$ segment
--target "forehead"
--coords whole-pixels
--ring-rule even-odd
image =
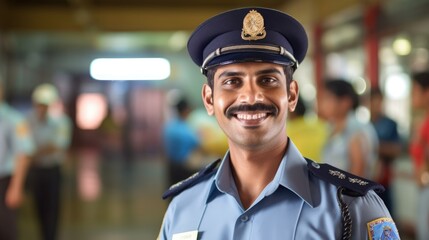
[[[322,88],[321,91],[321,95],[323,95],[323,98],[326,99],[334,99],[339,98],[336,95],[326,88]]]
[[[278,64],[272,63],[247,62],[243,63],[235,63],[221,66],[217,67],[217,69],[215,73],[215,78],[217,78],[222,75],[226,73],[232,73],[249,75],[258,74],[263,74],[268,72],[284,74],[283,66]]]
[[[34,103],[34,105],[38,108],[48,108],[48,105],[40,103]]]

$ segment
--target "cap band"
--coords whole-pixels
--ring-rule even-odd
[[[224,54],[241,51],[245,51],[249,50],[266,52],[280,54],[278,55],[284,56],[290,59],[293,63],[296,69],[298,67],[299,63],[291,53],[281,46],[256,45],[237,45],[235,46],[231,46],[220,48],[217,49],[208,55],[203,62],[202,66],[201,67],[201,72],[204,73],[206,69],[208,63],[214,59],[215,58]]]

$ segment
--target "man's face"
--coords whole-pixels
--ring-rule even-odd
[[[325,89],[322,90],[321,95],[322,95],[320,105],[319,112],[320,110],[320,116],[329,122],[334,122],[339,119],[341,119],[348,114],[348,112],[352,110],[352,105],[351,101],[352,100],[347,97],[339,97],[337,96],[333,93],[325,88]]]
[[[324,88],[321,94],[322,95],[319,109],[321,117],[328,121],[333,121],[336,117],[338,109],[338,98],[333,94],[325,89]]]
[[[48,110],[48,105],[36,103],[34,103],[35,111],[38,118],[38,119],[42,120],[46,118]]]
[[[203,100],[208,113],[215,116],[220,126],[228,137],[230,145],[234,144],[244,148],[255,149],[259,147],[264,147],[268,144],[276,145],[281,141],[287,141],[285,126],[288,110],[292,112],[295,108],[298,94],[298,86],[296,82],[292,81],[289,95],[287,89],[286,77],[282,66],[277,64],[267,63],[237,63],[219,67],[215,73],[213,90],[206,84],[203,88]]]

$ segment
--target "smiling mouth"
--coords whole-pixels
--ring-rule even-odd
[[[227,109],[225,113],[226,117],[229,119],[233,118],[237,120],[246,127],[257,127],[266,119],[271,116],[277,116],[278,110],[274,105],[270,105],[259,103],[252,105],[245,105],[233,106]]]
[[[246,112],[248,113],[240,112],[239,113],[233,114],[233,117],[240,122],[243,127],[248,128],[256,128],[260,126],[268,117],[272,115],[271,113],[265,112],[252,113]]]
[[[256,113],[252,114],[244,113],[239,113],[234,115],[238,120],[246,121],[249,120],[259,120],[257,121],[263,120],[268,117],[269,114],[267,113]]]

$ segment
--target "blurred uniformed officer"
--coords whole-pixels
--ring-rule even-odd
[[[188,48],[191,57],[207,77],[208,83],[203,85],[202,98],[208,114],[214,115],[228,138],[229,148],[222,161],[217,161],[185,180],[174,185],[164,194],[164,198],[174,197],[167,210],[158,239],[199,239],[203,240],[246,239],[380,239],[384,229],[390,228],[391,235],[399,239],[395,224],[383,203],[374,191],[383,189],[380,185],[325,164],[318,164],[304,158],[289,138],[285,135],[288,112],[294,111],[298,97],[298,84],[291,76],[305,56],[307,49],[307,36],[301,24],[289,15],[276,10],[261,8],[244,8],[225,12],[206,21],[197,28],[189,39]]]
[[[30,128],[35,142],[36,148],[31,169],[30,182],[33,193],[42,235],[44,240],[51,240],[56,239],[59,215],[61,184],[61,166],[70,143],[71,131],[71,124],[69,118],[63,114],[60,116],[51,116],[49,109],[58,99],[58,94],[56,88],[50,84],[40,84],[34,91],[32,97],[34,109],[29,117]]]
[[[20,206],[24,196],[24,184],[30,160],[28,156],[32,154],[34,146],[29,133],[27,124],[21,114],[12,108],[3,101],[3,89],[0,81],[0,240],[13,240],[17,239],[17,223],[16,208]]]

